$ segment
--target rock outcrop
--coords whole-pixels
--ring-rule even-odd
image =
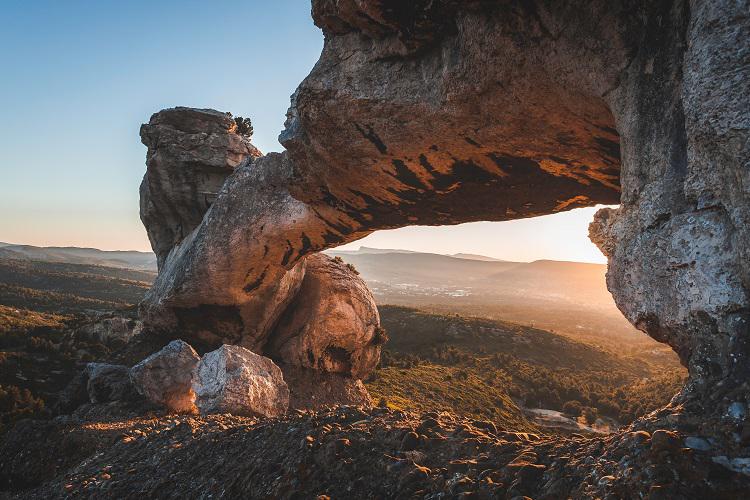
[[[638,56],[623,74],[621,83],[607,98],[619,122],[620,135],[626,139],[622,172],[623,193],[620,208],[600,210],[591,226],[591,237],[609,258],[608,285],[619,308],[632,323],[656,339],[671,345],[691,372],[686,395],[712,400],[705,408],[725,412],[734,401],[747,399],[750,370],[750,149],[750,6],[749,2],[697,1],[681,10],[679,2],[663,17],[669,25],[648,49]]]
[[[643,331],[675,348],[691,375],[674,411],[720,420],[736,404],[746,404],[750,371],[750,125],[750,9],[747,1],[707,0],[648,2],[495,2],[442,0],[404,4],[387,0],[365,2],[313,0],[313,17],[326,35],[321,59],[294,94],[281,140],[287,151],[240,164],[201,221],[171,252],[142,308],[147,325],[259,349],[273,341],[272,330],[303,282],[305,257],[328,247],[355,240],[375,230],[415,224],[434,225],[528,217],[603,203],[621,203],[620,208],[601,210],[591,228],[591,237],[609,257],[608,285],[625,316]],[[715,440],[726,443],[734,439],[729,431]],[[702,432],[719,432],[709,425]]]
[[[121,401],[132,399],[136,392],[129,376],[129,367],[122,365],[117,365],[105,363],[88,363],[85,369],[85,376],[87,379],[87,391],[90,403],[100,403],[114,401]]]
[[[242,347],[233,345],[223,345],[221,348],[203,355],[195,370],[193,387],[196,397],[196,405],[202,414],[219,413],[230,413],[238,415],[271,417],[283,415],[289,407],[289,390],[284,380],[281,369],[270,359],[252,352]]]
[[[296,243],[317,217],[310,207],[293,199],[285,187],[292,168],[284,155],[272,153],[252,162],[244,162],[226,182],[220,194],[201,224],[174,249],[162,267],[156,281],[141,305],[141,315],[148,328],[168,333],[179,332],[179,336],[196,345],[202,344],[215,348],[225,343],[238,344],[255,351],[260,350],[265,343],[270,331],[297,291],[304,276],[304,253],[294,250],[291,240]],[[316,231],[322,230],[326,223],[318,219]]]
[[[380,350],[383,343],[378,311],[373,296],[362,279],[340,259],[335,259],[322,254],[316,254],[306,258],[306,273],[300,289],[273,333],[265,350],[272,357],[291,365],[350,376],[354,378],[363,378],[373,371],[380,358]]]
[[[162,266],[170,250],[197,226],[218,194],[225,180],[244,159],[261,157],[260,151],[252,145],[247,138],[237,133],[237,125],[229,114],[207,109],[174,108],[154,114],[148,124],[144,124],[140,131],[141,139],[148,149],[147,158],[147,171],[140,186],[141,218],[146,227],[152,247],[157,256],[158,266]]]
[[[179,412],[191,412],[195,410],[195,395],[192,388],[193,372],[200,359],[198,355],[190,345],[180,339],[171,342],[161,350],[151,355],[130,369],[130,377],[137,391],[151,402],[165,407],[172,411]]]
[[[74,332],[77,338],[87,339],[107,345],[124,345],[131,341],[134,337],[140,334],[142,330],[142,323],[127,317],[117,316],[111,316],[86,323]]]

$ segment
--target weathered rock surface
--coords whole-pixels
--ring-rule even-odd
[[[87,391],[90,403],[100,403],[112,401],[123,401],[128,400],[135,396],[136,392],[129,375],[130,370],[128,366],[103,363],[87,363],[85,370],[85,375],[87,379]]]
[[[361,380],[337,373],[326,372],[315,369],[304,368],[288,364],[281,364],[281,368],[290,392],[289,409],[315,409],[339,405],[352,405],[366,407],[370,407],[372,403],[369,393]]]
[[[227,181],[218,198],[200,225],[176,247],[163,266],[153,286],[141,304],[141,315],[148,328],[167,332],[179,332],[180,337],[212,347],[226,343],[239,344],[252,350],[259,350],[264,344],[271,329],[294,296],[304,278],[304,262],[301,258],[313,246],[304,233],[319,234],[327,225],[309,206],[292,199],[285,186],[292,169],[285,155],[272,153],[252,162],[241,165]],[[301,243],[305,251],[294,248]]]
[[[266,351],[271,357],[296,366],[316,369],[321,371],[348,375],[357,378],[364,378],[374,369],[380,359],[381,339],[379,314],[373,296],[362,279],[340,259],[335,259],[323,254],[316,254],[306,258],[306,273],[300,289],[271,336]]]
[[[625,65],[627,50],[615,21],[621,13],[616,5],[591,3],[548,6],[540,2],[524,7],[521,3],[461,2],[450,1],[416,2],[399,8],[391,1],[337,2],[323,0],[313,2],[314,21],[327,34],[321,59],[294,94],[281,140],[296,168],[292,196],[313,204],[332,203],[370,229],[416,224],[438,225],[480,220],[506,220],[546,214],[598,203],[617,203],[619,196],[619,142],[614,119],[602,95],[617,84],[618,74]]]
[[[152,116],[148,124],[142,126],[140,132],[142,141],[147,147],[147,171],[140,186],[141,204],[141,218],[146,228],[160,268],[171,249],[193,230],[201,221],[203,216],[215,199],[225,180],[242,161],[262,156],[260,151],[252,145],[248,139],[237,133],[237,127],[230,115],[215,110],[184,108],[179,107],[160,111]]]
[[[130,369],[130,377],[137,391],[153,403],[164,406],[172,411],[181,412],[189,412],[195,409],[195,395],[192,388],[193,372],[200,359],[198,355],[190,345],[180,339],[171,342],[161,350],[151,355]]]
[[[131,341],[135,336],[140,334],[143,326],[141,322],[133,319],[120,316],[113,316],[92,321],[82,326],[74,332],[77,337],[84,338],[99,342],[106,345],[122,345]]]
[[[619,119],[619,131],[628,147],[624,151],[622,176],[623,194],[620,208],[600,210],[591,226],[591,237],[609,257],[608,285],[620,309],[630,321],[656,339],[670,344],[690,371],[689,393],[721,398],[747,381],[750,376],[750,127],[750,6],[749,2],[697,1],[682,9],[678,1],[670,12],[665,11],[661,33],[631,64],[607,100]],[[732,399],[727,399],[712,409],[725,412]]]
[[[217,413],[231,413],[236,415],[272,417],[284,414],[289,406],[289,390],[284,380],[281,369],[271,360],[239,346],[224,344],[221,348],[203,355],[195,370],[193,387],[196,397],[196,404],[202,414]]]

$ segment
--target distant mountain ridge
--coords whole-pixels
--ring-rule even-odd
[[[601,264],[546,260],[527,262],[504,261],[483,256],[467,254],[451,255],[411,252],[373,252],[369,249],[362,251],[339,251],[332,249],[326,253],[339,256],[356,267],[366,281],[370,283],[376,293],[383,290],[383,286],[398,289],[413,289],[439,294],[440,289],[449,294],[461,290],[467,294],[491,296],[523,296],[541,298],[547,297],[596,304],[612,304],[611,296],[607,290],[605,281],[606,265]]]
[[[457,253],[450,255],[451,257],[471,260],[475,260],[495,262],[502,262],[505,260],[486,256],[482,255],[467,253]]]
[[[59,263],[96,265],[120,268],[152,271],[156,271],[156,256],[150,252],[128,251],[108,251],[92,248],[70,247],[41,247],[30,245],[16,244],[0,242],[0,258],[19,260],[34,260]]]

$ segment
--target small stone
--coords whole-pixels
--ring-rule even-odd
[[[660,429],[655,431],[654,431],[651,437],[651,447],[652,451],[657,452],[665,450],[680,448],[680,442],[679,435],[674,432]]]
[[[705,439],[700,437],[690,436],[684,440],[685,447],[695,450],[700,451],[708,451],[712,448],[710,443]]]
[[[426,460],[426,456],[424,452],[414,450],[410,451],[401,452],[401,455],[406,459],[412,462],[417,463],[422,463]]]
[[[651,435],[648,432],[641,430],[629,433],[630,438],[634,443],[639,444],[649,441],[651,439]]]
[[[337,452],[341,452],[351,445],[351,444],[350,440],[346,438],[344,438],[336,440],[336,448]]]
[[[733,402],[729,407],[727,411],[727,415],[732,419],[739,422],[744,420],[747,414],[746,405],[742,403],[738,402]]]
[[[615,481],[615,477],[611,475],[601,477],[598,481],[599,485],[604,485],[609,484]]]
[[[432,429],[436,427],[440,427],[440,423],[434,418],[429,417],[424,420],[423,420],[417,429],[418,432],[423,432],[429,429]]]
[[[409,484],[414,483],[420,482],[429,479],[431,471],[429,468],[417,465],[415,467],[407,472],[401,480],[400,483],[402,487]]]

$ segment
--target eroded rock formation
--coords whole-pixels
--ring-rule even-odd
[[[591,227],[591,237],[609,257],[608,285],[620,309],[633,324],[656,339],[670,344],[690,371],[690,390],[714,399],[723,412],[736,398],[747,402],[750,376],[750,191],[750,27],[748,2],[696,1],[687,6],[677,2],[667,18],[670,28],[657,35],[655,26],[648,34],[648,44],[623,74],[621,84],[607,96],[626,146],[623,156],[622,176],[622,205],[617,209],[600,210]]]
[[[248,139],[237,133],[237,126],[230,115],[213,110],[184,108],[154,114],[149,122],[141,127],[140,133],[143,143],[150,149],[146,160],[147,170],[140,188],[141,216],[160,267],[171,249],[200,224],[207,209],[215,199],[227,176],[247,157],[256,158],[262,154],[252,145]]]
[[[316,254],[306,258],[306,273],[300,289],[276,328],[265,350],[273,357],[291,365],[360,378],[364,377],[374,370],[380,358],[380,348],[383,343],[378,311],[373,296],[362,279],[340,259],[334,259],[323,254]]]
[[[374,230],[414,224],[453,224],[477,220],[503,220],[540,215],[600,203],[622,203],[618,209],[601,211],[592,225],[591,237],[609,257],[608,284],[620,309],[637,327],[674,348],[691,371],[688,386],[678,401],[688,413],[719,419],[736,403],[748,404],[750,280],[750,140],[750,6],[746,0],[523,2],[441,1],[423,2],[313,0],[313,17],[326,36],[320,61],[294,94],[281,141],[288,151],[245,162],[237,167],[200,223],[171,252],[141,310],[150,328],[179,330],[212,341],[227,341],[262,350],[303,280],[305,256],[361,237]]]

